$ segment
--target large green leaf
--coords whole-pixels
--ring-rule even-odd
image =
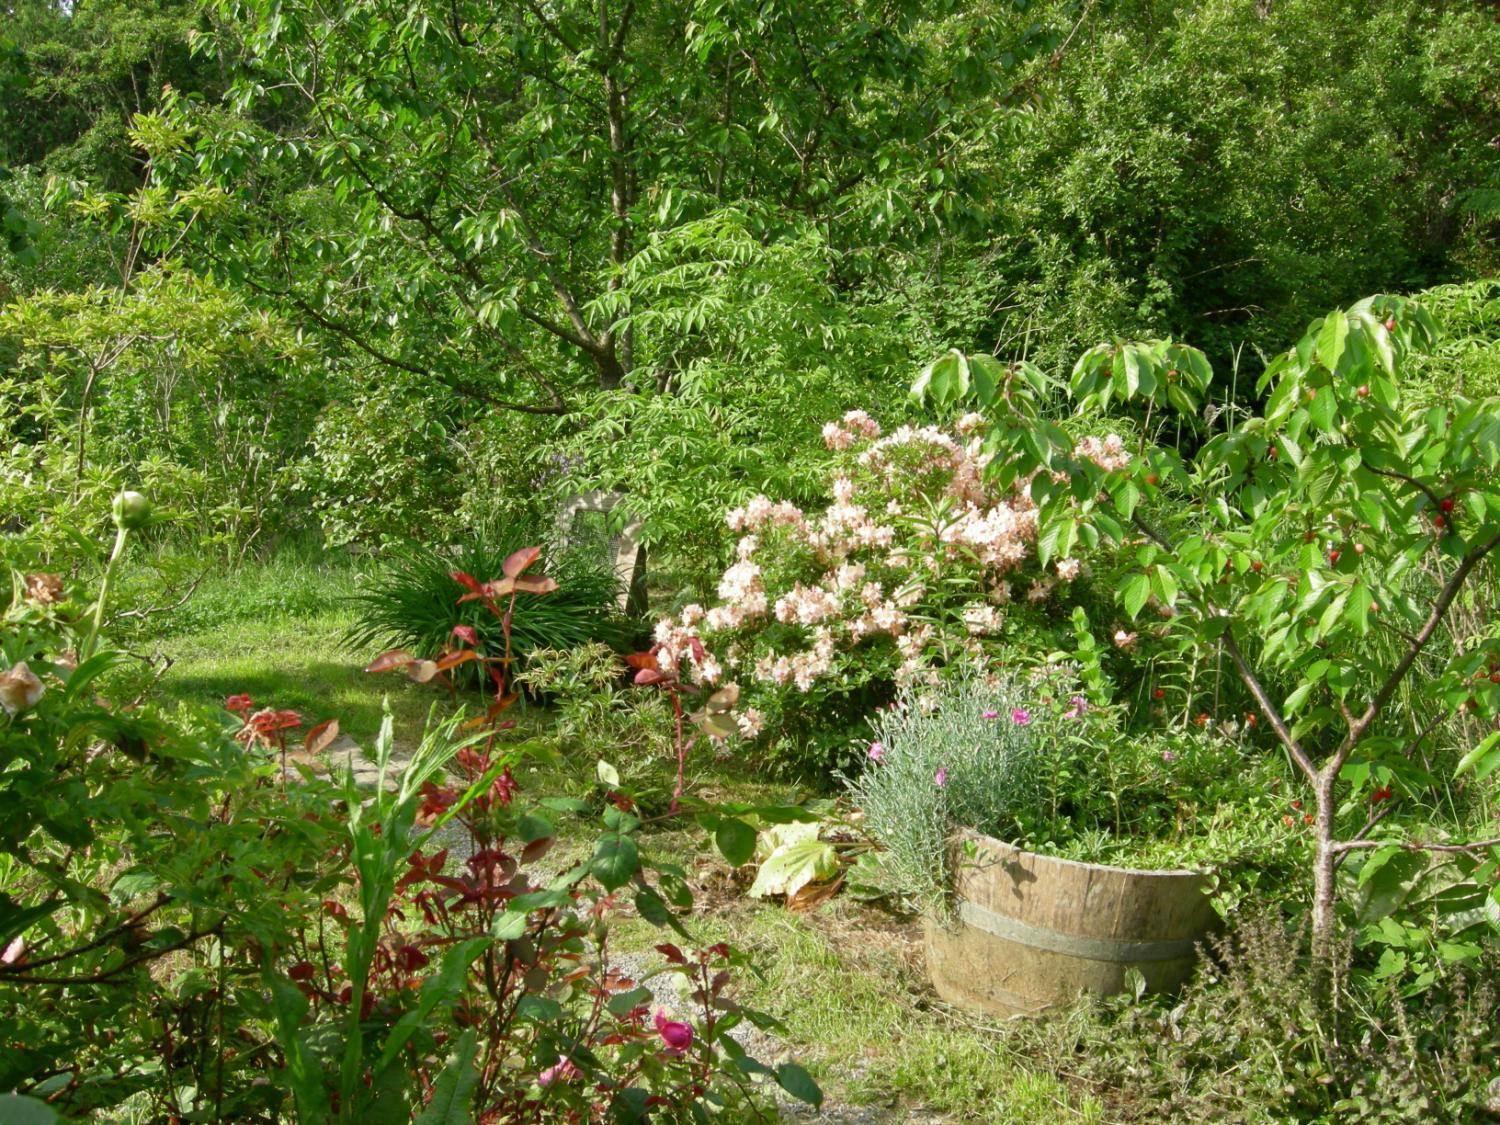
[[[467,1125],[474,1120],[469,1105],[478,1082],[478,1072],[474,1066],[474,1057],[479,1041],[470,1027],[461,1035],[438,1079],[432,1086],[432,1097],[428,1099],[428,1107],[413,1120],[413,1125]]]
[[[781,894],[790,897],[810,882],[833,878],[839,871],[838,855],[832,845],[818,838],[820,826],[816,824],[789,824],[777,826],[766,833],[773,841],[772,851],[762,864],[749,893],[753,898]]]

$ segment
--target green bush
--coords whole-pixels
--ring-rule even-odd
[[[453,630],[460,625],[474,628],[482,650],[496,653],[504,649],[499,623],[482,605],[473,601],[459,603],[466,590],[452,575],[464,571],[483,582],[500,575],[503,561],[522,543],[467,543],[449,551],[411,543],[385,554],[380,568],[351,600],[356,616],[345,637],[353,647],[403,648],[420,655],[433,654],[452,644]],[[569,649],[596,641],[619,644],[629,632],[614,610],[618,584],[612,572],[576,554],[562,551],[538,568],[559,582],[559,589],[544,596],[518,594],[512,629],[512,650],[522,663],[533,649]]]
[[[1007,1045],[1050,1062],[1066,1057],[1070,1071],[1106,1104],[1109,1121],[1256,1121],[1469,1122],[1487,1119],[1483,1112],[1500,1037],[1500,1000],[1494,955],[1475,965],[1450,969],[1432,986],[1403,996],[1388,984],[1368,985],[1350,974],[1350,949],[1341,948],[1332,998],[1309,957],[1306,937],[1273,916],[1260,916],[1209,943],[1200,973],[1180,996],[1126,995],[1107,1000],[1090,998],[1043,1021],[1015,1021],[1006,1030]]]

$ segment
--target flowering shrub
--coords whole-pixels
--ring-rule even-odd
[[[951,429],[903,426],[887,435],[861,410],[823,428],[823,439],[833,456],[827,506],[817,513],[761,496],[727,514],[728,527],[740,534],[734,563],[722,575],[713,606],[689,605],[675,618],[660,621],[655,635],[662,663],[681,663],[689,680],[702,684],[739,683],[757,706],[742,714],[742,734],[752,738],[766,721],[762,709],[782,726],[812,719],[831,726],[839,717],[829,703],[844,700],[856,711],[890,697],[894,686],[936,682],[939,669],[965,656],[976,657],[1005,632],[1011,605],[1042,603],[1083,571],[1078,558],[1060,557],[1044,570],[1036,561],[1037,515],[1026,479],[997,484],[987,472],[991,458],[982,445],[979,415],[966,415]],[[1120,465],[1129,459],[1118,436],[1084,439],[1079,452],[1103,465]]]

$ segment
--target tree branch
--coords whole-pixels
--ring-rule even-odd
[[[1283,717],[1254,672],[1233,634],[1232,623],[1227,620],[1220,641],[1235,667],[1237,673],[1266,717],[1276,735],[1301,770],[1314,782],[1319,772],[1300,744],[1292,735]],[[1133,525],[1165,551],[1172,554],[1173,547],[1165,535],[1149,524],[1137,513],[1132,513],[1131,520]]]
[[[1362,738],[1409,671],[1443,620],[1452,602],[1472,571],[1500,542],[1500,534],[1466,554],[1440,591],[1424,624],[1409,644],[1407,650],[1377,691],[1365,711],[1351,728],[1345,742],[1345,747],[1352,749]],[[1347,751],[1341,746],[1341,751],[1347,757]]]
[[[1470,853],[1500,846],[1500,836],[1488,839],[1464,844],[1441,844],[1412,841],[1388,841],[1361,839],[1331,842],[1330,848],[1337,853],[1346,853],[1354,850],[1375,849],[1394,846],[1412,852],[1424,851],[1446,853]]]

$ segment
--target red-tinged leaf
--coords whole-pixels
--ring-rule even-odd
[[[339,725],[337,719],[329,719],[316,725],[308,731],[304,744],[305,751],[311,755],[316,755],[328,747],[339,735]]]
[[[489,596],[482,590],[461,595],[457,600],[457,604],[462,604],[478,600],[485,600]]]
[[[450,576],[467,590],[474,594],[478,594],[481,590],[482,584],[472,576],[466,572],[455,570],[457,571],[450,572]]]
[[[555,841],[553,837],[544,837],[527,843],[521,852],[521,859],[523,863],[531,863],[543,857],[550,849]]]
[[[663,943],[655,946],[656,951],[661,954],[674,964],[686,964],[686,958],[682,952],[675,944],[669,943]]]
[[[451,631],[451,636],[471,646],[477,646],[479,642],[477,631],[472,625],[460,624],[453,627]]]
[[[643,668],[634,676],[634,684],[648,686],[663,682],[668,678],[659,671],[649,668]]]
[[[493,719],[515,704],[520,698],[519,693],[512,692],[491,702],[487,712],[488,716]]]
[[[513,579],[520,575],[540,557],[541,548],[536,546],[523,548],[511,554],[502,565],[502,573],[508,578]]]
[[[480,729],[489,725],[492,719],[487,715],[479,715],[464,721],[459,728],[464,731],[471,731]]]
[[[381,654],[374,659],[364,670],[369,673],[378,673],[390,671],[402,668],[414,662],[416,658],[404,650],[394,649]]]
[[[483,589],[484,593],[488,598],[497,600],[508,596],[516,590],[516,579],[507,577],[485,583]]]
[[[439,674],[439,669],[435,661],[428,660],[417,660],[410,663],[407,670],[408,677],[413,681],[419,683],[427,683]]]
[[[554,578],[543,576],[529,576],[516,579],[516,589],[520,592],[541,596],[557,591],[560,587],[559,583]]]
[[[659,670],[659,663],[654,653],[648,652],[626,654],[625,659],[629,667],[637,669],[644,669]]]
[[[436,668],[440,671],[445,671],[464,663],[480,659],[477,653],[472,650],[459,650],[442,655],[435,662]]]

